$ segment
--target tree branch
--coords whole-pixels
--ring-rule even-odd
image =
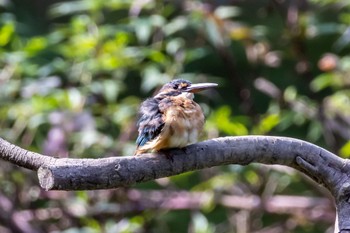
[[[182,149],[169,150],[172,160],[168,159],[163,153],[146,154],[135,156],[115,157],[96,159],[83,159],[55,158],[28,151],[11,144],[0,138],[0,157],[17,165],[37,171],[40,185],[47,190],[80,190],[107,189],[130,185],[139,182],[143,182],[182,173],[221,165],[232,164],[246,165],[251,163],[278,164],[292,167],[308,175],[317,182],[324,185],[335,196],[340,232],[346,232],[350,227],[350,198],[350,183],[348,179],[350,175],[349,162],[318,146],[301,140],[283,137],[259,136],[243,136],[241,137],[227,137],[214,139],[194,144]]]
[[[144,154],[137,157],[133,156],[104,158],[98,159],[57,159],[52,163],[43,165],[39,168],[38,173],[39,179],[41,186],[47,190],[54,189],[64,190],[97,189],[114,188],[131,184],[179,174],[185,172],[227,164],[238,164],[245,165],[254,162],[269,164],[280,164],[290,166],[302,171],[308,172],[296,163],[296,157],[300,155],[305,155],[305,159],[317,160],[320,154],[324,154],[329,157],[337,163],[342,165],[342,160],[329,152],[309,143],[295,139],[275,137],[255,136],[249,136],[245,137],[229,137],[210,140],[189,146],[183,149],[176,149],[169,152],[174,159],[170,160],[162,154]],[[322,178],[323,177],[318,175],[318,182],[327,184]]]
[[[296,139],[281,137],[259,136],[244,136],[242,137],[227,137],[214,139],[191,145],[182,149],[174,149],[169,152],[173,159],[169,160],[162,154],[145,154],[138,156],[113,157],[97,159],[54,158],[25,150],[2,139],[0,141],[0,157],[20,166],[34,170],[38,170],[39,181],[42,187],[48,190],[54,189],[65,190],[106,189],[129,185],[136,183],[174,175],[189,171],[197,170],[225,164],[237,164],[246,165],[250,163],[279,164],[296,168],[314,178],[318,182],[329,186],[334,181],[334,176],[325,176],[323,173],[333,167],[322,166],[324,163],[336,167],[342,167],[346,161],[315,145]],[[320,171],[319,167],[325,169]]]
[[[26,150],[19,147],[15,145],[10,143],[4,139],[0,138],[0,158],[2,159],[10,162],[21,167],[27,168],[31,170],[37,171],[41,166],[45,164],[45,165],[50,164],[56,160],[55,158]]]

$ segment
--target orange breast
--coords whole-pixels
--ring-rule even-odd
[[[164,117],[165,125],[163,131],[161,132],[161,136],[164,137],[168,148],[180,148],[193,143],[197,142],[200,133],[201,133],[204,123],[204,117],[200,107],[198,104],[191,100],[186,100],[183,104],[179,105],[172,106],[165,112]]]
[[[213,83],[203,83],[193,84],[189,81],[182,79],[175,79],[166,84],[152,97],[147,99],[141,104],[139,112],[140,117],[137,124],[139,134],[136,140],[137,147],[135,154],[140,154],[147,151],[158,151],[163,149],[184,147],[189,144],[197,142],[199,136],[202,130],[204,123],[204,117],[201,109],[199,105],[193,101],[194,94],[200,91],[217,86],[219,84]]]
[[[173,97],[173,98],[169,105],[164,107],[164,114],[163,119],[165,123],[164,127],[162,131],[156,141],[155,149],[157,150],[167,148],[179,148],[184,147],[190,144],[197,142],[199,136],[202,131],[204,123],[204,116],[202,110],[198,104],[191,99],[178,97]]]
[[[202,131],[204,123],[204,116],[200,107],[200,106],[191,99],[177,96],[164,103],[160,108],[163,113],[164,126],[158,137],[153,140],[148,142],[142,147],[138,149],[137,154],[152,150],[157,151],[162,149],[173,148],[181,148],[193,143],[197,142],[199,136]]]

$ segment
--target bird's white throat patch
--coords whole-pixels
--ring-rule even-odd
[[[194,96],[194,94],[189,92],[184,92],[182,93],[178,96],[183,97],[193,100]]]

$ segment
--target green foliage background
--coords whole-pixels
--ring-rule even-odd
[[[350,45],[350,3],[346,0],[278,1],[274,0],[224,1],[92,0],[62,1],[25,0],[2,0],[0,6],[0,136],[22,147],[57,157],[98,157],[132,155],[137,131],[135,125],[137,109],[142,100],[153,93],[158,87],[177,76],[196,82],[218,82],[220,88],[195,96],[208,118],[203,139],[231,135],[249,135],[254,134],[288,136],[307,140],[345,157],[350,156]],[[323,232],[331,230],[334,218],[333,210],[326,216],[318,209],[291,213],[269,211],[266,205],[251,210],[226,205],[223,197],[234,196],[248,197],[256,195],[264,200],[277,195],[291,195],[315,197],[327,197],[323,190],[293,170],[274,166],[250,165],[245,167],[233,165],[213,168],[119,189],[84,192],[44,192],[39,187],[34,173],[2,161],[0,165],[0,232],[188,232],[199,233],[222,232]]]

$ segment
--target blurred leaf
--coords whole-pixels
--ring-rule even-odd
[[[165,21],[163,17],[159,15],[152,15],[151,17],[147,18],[138,18],[133,20],[133,24],[135,28],[135,32],[137,37],[140,42],[144,44],[145,43],[150,39],[151,34],[153,31],[155,27],[163,27],[165,23]]]
[[[342,146],[339,152],[339,155],[345,158],[349,158],[350,156],[350,141],[346,142],[348,143],[344,143],[346,144]]]
[[[209,53],[209,51],[207,49],[203,48],[193,48],[195,49],[190,49],[186,51],[186,60],[188,63],[191,62],[205,58]]]
[[[139,103],[138,99],[137,99],[134,97],[127,97],[129,98],[125,98],[117,107],[118,108],[114,110],[112,117],[113,121],[118,124],[122,125],[126,125],[126,123],[133,119],[131,118],[137,115],[137,107]]]
[[[197,233],[211,233],[215,232],[215,228],[211,225],[205,216],[199,212],[197,212],[192,215],[192,228],[193,226],[192,232]]]
[[[21,171],[15,171],[15,172],[10,175],[12,175],[12,179],[17,183],[20,185],[21,185],[25,184],[26,180],[26,178],[25,174]]]
[[[4,46],[9,43],[10,40],[12,35],[14,34],[15,28],[14,24],[10,22],[5,24],[0,28],[0,46]]]
[[[350,13],[346,12],[347,13],[340,14],[339,18],[340,18],[341,21],[348,25],[350,24]]]
[[[223,27],[222,23],[218,18],[213,15],[208,14],[208,16],[206,16],[204,20],[207,36],[210,42],[216,47],[220,48],[224,46],[225,44],[225,40],[223,36]]]
[[[141,88],[143,91],[148,92],[156,87],[160,86],[169,81],[170,81],[170,78],[166,76],[166,74],[161,73],[157,67],[155,66],[147,66],[144,70]]]
[[[320,91],[332,85],[333,80],[336,76],[336,74],[334,73],[323,73],[315,78],[310,84],[311,89],[316,92]]]
[[[233,186],[236,178],[235,175],[223,173],[212,177],[206,181],[203,182],[196,185],[192,190],[195,191],[216,190],[225,190],[229,187]]]
[[[141,43],[146,43],[149,39],[151,34],[152,26],[148,19],[140,20],[142,19],[135,21],[135,32],[138,39]]]
[[[343,29],[343,33],[335,43],[334,46],[339,52],[341,50],[350,44],[350,27],[347,27],[344,31]]]
[[[344,31],[344,27],[343,26],[336,23],[324,23],[320,24],[317,24],[310,28],[309,33],[311,38],[312,37],[318,36],[323,36],[331,34],[336,34]]]
[[[62,231],[62,233],[97,233],[100,232],[95,229],[88,227],[83,227],[81,228],[72,228]]]
[[[116,82],[116,81],[111,80],[107,80],[103,82],[104,90],[103,94],[108,101],[109,102],[114,102],[116,99],[118,95],[121,91],[122,88],[121,83]]]
[[[157,63],[165,63],[167,59],[166,60],[166,56],[162,53],[158,51],[152,50],[154,51],[150,51],[149,56],[149,58],[153,61]]]
[[[292,102],[296,100],[297,96],[297,91],[295,87],[291,86],[287,88],[286,87],[284,94],[284,99],[287,101]]]
[[[89,231],[94,232],[101,232],[101,227],[98,220],[91,218],[82,218],[81,220],[82,224],[86,226],[86,228],[89,228]]]
[[[214,14],[218,17],[222,19],[224,19],[238,16],[241,13],[240,8],[233,6],[220,6],[215,9]]]
[[[187,27],[189,22],[188,23],[188,18],[183,16],[179,16],[172,20],[168,23],[164,25],[163,29],[164,33],[168,36],[186,28]]]
[[[289,127],[293,125],[294,121],[294,119],[295,113],[291,111],[282,111],[280,118],[280,122],[278,126],[277,127],[279,131],[284,131],[289,128]]]
[[[53,6],[50,11],[49,14],[53,17],[59,17],[76,13],[84,11],[91,9],[93,2],[93,0],[81,0],[77,1],[73,1],[61,2],[54,5]]]
[[[250,183],[248,184],[254,185],[258,185],[260,181],[260,177],[256,172],[255,170],[249,169],[245,169],[244,176],[244,178]]]
[[[231,38],[231,39],[236,40],[242,40],[251,38],[252,31],[251,28],[242,25],[234,24],[236,25],[232,25],[229,29],[229,34]],[[255,32],[260,32],[262,31],[260,30],[256,30],[261,28],[255,28]],[[255,33],[257,34],[259,33]]]
[[[324,5],[337,3],[340,1],[338,0],[309,0],[312,2],[316,4],[324,4]]]
[[[107,232],[113,232],[128,233],[132,233],[140,231],[142,227],[142,222],[143,224],[144,220],[141,216],[135,216],[130,219],[123,219],[120,221],[114,226],[109,228]]]
[[[327,111],[325,114],[329,116],[334,116],[337,114],[343,115],[346,117],[350,117],[350,90],[342,90],[344,91],[339,91],[334,94],[330,96],[326,99],[326,105]]]
[[[178,51],[184,47],[185,43],[185,41],[184,40],[180,38],[175,38],[177,39],[173,39],[168,42],[166,46],[166,50],[168,54],[175,55]]]
[[[28,83],[28,85],[22,87],[21,95],[25,98],[29,98],[33,96],[34,95],[40,95],[44,96],[49,94],[55,91],[55,88],[59,87],[60,83],[61,85],[61,81],[58,76],[54,76],[50,77],[47,77],[38,79]]]
[[[31,56],[35,55],[36,53],[42,51],[47,46],[47,42],[46,38],[42,37],[35,37],[31,39],[27,42],[26,48],[25,46],[24,50]]]
[[[275,114],[271,114],[262,118],[260,122],[255,128],[253,131],[256,134],[265,134],[271,131],[275,126],[279,124],[280,120],[280,119],[279,115]]]
[[[243,123],[239,122],[237,117],[236,120],[231,115],[231,109],[227,106],[223,106],[216,110],[214,114],[210,117],[210,121],[215,122],[216,126],[217,127],[223,132],[229,135],[246,135],[248,134],[248,130]]]
[[[308,132],[306,137],[311,141],[315,141],[319,140],[322,136],[322,124],[318,121],[312,121],[310,124]]]
[[[350,56],[345,56],[341,58],[340,62],[340,66],[341,70],[342,70],[346,72],[350,70]]]
[[[72,88],[66,92],[68,99],[66,99],[69,107],[74,110],[81,109],[85,101],[85,97],[83,96],[81,92],[80,92],[76,89]]]

